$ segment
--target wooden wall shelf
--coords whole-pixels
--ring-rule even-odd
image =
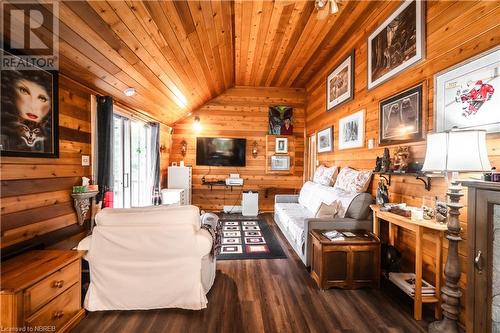
[[[439,175],[430,175],[422,173],[413,173],[407,172],[409,173],[389,172],[373,172],[373,173],[386,180],[388,186],[392,185],[391,184],[391,180],[393,175],[396,176],[403,176],[414,177],[418,180],[422,181],[424,184],[426,190],[429,191],[431,190],[431,179],[434,178],[441,178],[445,176]]]

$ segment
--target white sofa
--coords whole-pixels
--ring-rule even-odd
[[[310,262],[311,240],[308,232],[313,229],[328,229],[361,230],[372,231],[372,226],[371,211],[369,207],[374,201],[373,197],[367,193],[348,193],[339,189],[310,182],[306,182],[303,186],[299,195],[275,195],[274,220],[292,247],[305,265],[310,267]],[[337,213],[318,215],[319,208],[325,203],[327,197],[330,203],[335,202]],[[344,204],[344,208],[340,207]]]
[[[88,311],[170,308],[179,308],[195,310],[206,308],[207,304],[206,295],[214,282],[216,269],[215,260],[210,254],[212,246],[212,237],[208,231],[200,227],[199,209],[194,206],[157,206],[153,207],[125,209],[104,209],[96,215],[96,225],[91,235],[79,243],[78,250],[88,250],[85,259],[89,262],[90,272],[90,284],[85,299],[84,306]]]

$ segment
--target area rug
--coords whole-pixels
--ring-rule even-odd
[[[221,219],[222,231],[220,254],[217,256],[217,260],[233,260],[256,259],[276,259],[287,258],[275,235],[268,225],[265,221],[252,219],[242,220],[241,219]]]

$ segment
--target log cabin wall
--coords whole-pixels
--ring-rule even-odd
[[[35,236],[42,237],[52,234],[70,235],[78,232],[77,219],[70,194],[73,185],[81,184],[81,176],[90,177],[91,172],[90,167],[81,166],[81,155],[91,155],[91,104],[90,93],[80,87],[61,75],[59,81],[59,158],[36,158],[2,157],[0,166],[2,183],[1,200],[1,248],[3,249],[32,240]]]
[[[81,176],[90,177],[91,173],[90,167],[81,166],[81,155],[91,155],[91,95],[93,91],[61,75],[59,79],[59,158],[36,158],[2,157],[0,162],[1,178],[1,249],[7,253],[30,244],[34,240],[48,244],[58,239],[62,239],[81,231],[77,223],[77,219],[70,194],[73,186],[81,184]],[[165,149],[161,156],[160,167],[164,174],[169,162],[169,149],[171,141],[170,128],[161,123],[160,128],[160,140]]]
[[[224,205],[241,205],[241,188],[236,187],[232,190],[214,186],[211,191],[206,185],[202,185],[202,177],[206,175],[206,180],[225,180],[232,173],[239,173],[244,180],[243,190],[259,190],[259,210],[264,211],[273,211],[274,193],[279,192],[290,192],[290,189],[299,189],[302,183],[303,172],[304,140],[304,116],[305,94],[304,89],[237,87],[228,90],[221,95],[207,103],[189,117],[175,124],[170,162],[178,162],[184,160],[185,164],[193,166],[193,204],[208,210],[221,210]],[[273,105],[288,105],[293,107],[295,147],[294,171],[293,175],[276,175],[266,174],[266,136],[268,132],[268,108]],[[246,167],[218,167],[196,166],[196,137],[221,137],[246,138]],[[194,116],[200,116],[202,129],[199,133],[194,133],[192,125]],[[258,143],[258,158],[253,158],[251,153],[254,140]],[[181,151],[181,143],[184,139],[188,145],[187,155],[183,158]],[[264,194],[265,189],[276,188],[270,191],[267,199]]]
[[[361,169],[374,169],[376,156],[382,156],[384,147],[378,146],[378,125],[379,101],[420,83],[424,82],[424,105],[427,109],[424,126],[427,132],[433,129],[433,78],[434,74],[500,44],[500,27],[499,23],[500,9],[498,2],[464,1],[460,2],[440,1],[428,1],[426,5],[426,54],[425,59],[404,72],[368,92],[367,87],[367,38],[400,4],[400,2],[380,2],[379,10],[373,11],[366,19],[367,24],[360,27],[341,40],[323,67],[309,82],[306,87],[308,101],[306,111],[307,135],[330,126],[334,126],[334,152],[318,154],[319,162],[327,165],[348,166]],[[330,70],[353,49],[355,50],[355,91],[353,100],[327,113],[326,109],[326,78]],[[391,202],[403,202],[420,207],[423,197],[444,196],[447,187],[443,179],[433,180],[431,192],[425,190],[422,182],[410,177],[397,177],[392,177],[392,183],[389,188]],[[365,108],[365,148],[342,150],[338,150],[339,119]],[[460,286],[464,294],[461,300],[462,308],[459,320],[464,324],[465,312],[464,308],[465,301],[466,269],[467,207],[461,209],[462,233],[463,240],[459,248],[462,272]],[[412,233],[399,230],[397,237],[397,248],[403,252],[404,271],[413,271],[415,239]],[[431,282],[435,279],[433,269],[435,260],[434,245],[424,236],[424,278]],[[488,151],[492,165],[500,166],[500,134],[488,134]],[[425,154],[425,140],[409,144],[412,158],[422,162]],[[370,191],[375,195],[378,176],[373,179]],[[375,139],[375,149],[367,149],[368,139]],[[445,239],[443,264],[445,263],[448,244]],[[389,146],[392,156],[395,146]],[[461,203],[466,204],[467,200],[465,196]]]

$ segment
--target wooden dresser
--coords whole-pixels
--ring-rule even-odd
[[[69,331],[73,327],[84,317],[85,312],[81,305],[81,258],[85,252],[65,250],[41,250],[29,252],[4,262],[1,266],[0,316],[0,331],[34,331],[63,332]]]

